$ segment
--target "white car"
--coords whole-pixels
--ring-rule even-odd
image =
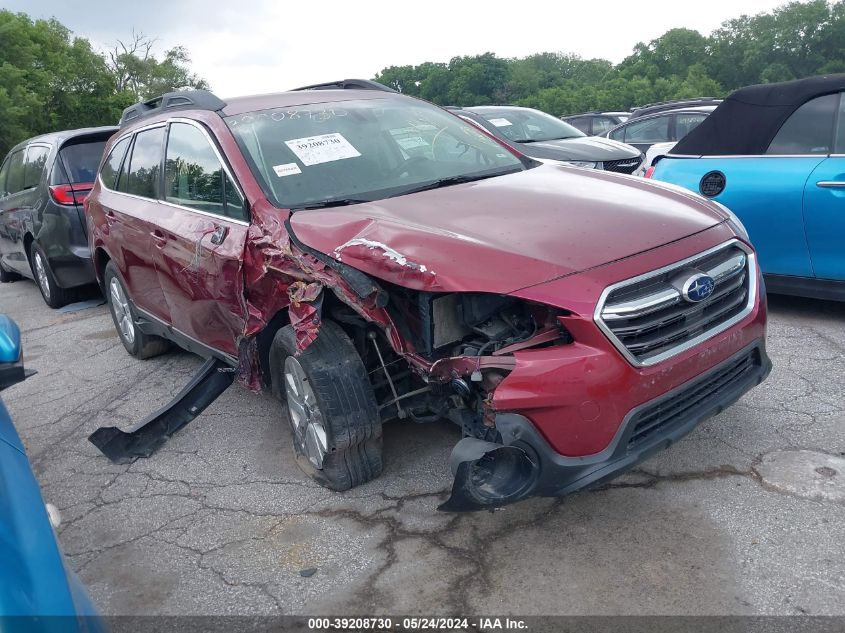
[[[649,171],[654,165],[656,160],[664,157],[675,147],[676,141],[669,142],[657,143],[648,148],[644,159],[638,168],[634,171],[632,175],[650,177]]]

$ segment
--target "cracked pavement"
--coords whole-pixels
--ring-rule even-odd
[[[68,560],[104,614],[384,614],[463,615],[483,613],[526,615],[711,614],[845,614],[845,519],[844,472],[835,470],[845,453],[845,305],[770,296],[769,351],[775,366],[770,378],[729,410],[703,424],[684,440],[602,488],[559,499],[534,499],[491,513],[452,516],[434,511],[451,485],[447,457],[460,432],[447,423],[420,425],[393,423],[385,427],[385,472],[378,480],[340,495],[318,487],[295,467],[286,417],[275,399],[233,387],[153,456],[127,465],[113,465],[85,439],[99,426],[128,427],[172,397],[200,365],[200,358],[178,350],[145,362],[130,358],[120,344],[105,305],[63,314],[46,308],[33,282],[0,286],[0,310],[18,321],[22,331],[26,366],[39,374],[3,392],[4,400],[23,439],[45,498],[62,511],[59,539]],[[299,573],[313,567],[318,571],[308,578]]]

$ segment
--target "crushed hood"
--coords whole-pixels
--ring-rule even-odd
[[[294,213],[290,222],[299,241],[377,278],[419,290],[444,291],[477,291],[504,294],[624,258],[700,232],[725,220],[715,207],[694,195],[664,188],[655,182],[562,166],[545,165],[522,172],[363,204],[319,210],[305,210]]]
[[[599,137],[577,137],[573,138],[531,143],[513,143],[518,149],[527,155],[537,158],[563,160],[606,161],[638,158],[640,154],[639,150],[629,145],[611,139]]]

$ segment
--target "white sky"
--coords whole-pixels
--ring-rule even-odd
[[[129,40],[132,29],[157,38],[156,52],[183,44],[191,53],[193,70],[210,82],[213,90],[221,97],[272,92],[340,78],[370,78],[386,66],[416,64],[491,51],[502,57],[516,57],[544,51],[574,52],[585,58],[602,57],[616,63],[628,55],[638,41],[648,42],[673,27],[693,28],[707,35],[727,19],[767,11],[784,4],[770,0],[709,0],[703,3],[686,0],[615,0],[566,2],[529,0],[458,2],[451,0],[423,0],[418,2],[331,0],[230,0],[226,3],[213,0],[76,0],[0,0],[0,8],[24,12],[36,18],[55,17],[73,31],[104,49],[118,39]]]

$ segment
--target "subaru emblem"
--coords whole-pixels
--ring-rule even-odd
[[[715,282],[713,278],[706,274],[702,273],[697,273],[688,278],[682,285],[682,294],[685,300],[689,302],[696,303],[703,301],[712,295],[715,289]]]

